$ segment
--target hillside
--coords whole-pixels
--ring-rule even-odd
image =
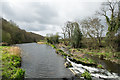
[[[2,29],[0,28],[2,31],[2,42],[6,42],[10,44],[17,44],[21,43],[36,42],[44,39],[44,37],[40,35],[30,32],[26,32],[25,30],[20,29],[17,25],[6,20],[2,18],[1,20],[0,18],[0,25],[2,21]]]

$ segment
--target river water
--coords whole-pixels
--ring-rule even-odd
[[[92,59],[96,61],[98,64],[102,64],[104,68],[105,69],[100,69],[93,67],[87,66],[80,64],[78,64],[70,60],[71,59],[67,57],[67,61],[71,63],[73,67],[69,68],[79,75],[80,73],[80,75],[86,71],[88,71],[91,75],[93,80],[120,80],[120,65],[106,60],[101,60],[96,56],[97,57],[86,55],[83,56],[86,57],[87,57]],[[61,49],[67,53],[68,54],[70,54],[70,52],[64,48],[63,47],[59,48]]]
[[[65,68],[64,63],[65,62],[63,57],[60,57],[62,56],[56,54],[54,49],[51,49],[53,48],[49,46],[44,44],[30,43],[26,43],[28,44],[17,44],[17,46],[18,46],[21,48],[22,54],[21,53],[22,58],[22,62],[21,67],[25,70],[26,76],[24,77],[29,78],[70,78],[74,75],[73,74],[69,69]]]

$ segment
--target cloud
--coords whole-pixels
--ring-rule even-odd
[[[19,25],[19,27],[28,31],[31,31],[39,34],[46,35],[48,33],[52,33],[61,32],[61,28],[64,24],[65,22],[69,21],[73,21],[80,20],[85,17],[88,16],[93,15],[95,11],[99,9],[101,3],[99,2],[102,0],[91,0],[91,2],[88,0],[82,1],[84,0],[28,0],[30,1],[26,0],[4,0],[4,1],[2,0],[2,12],[0,12],[4,18],[8,20],[12,20]]]

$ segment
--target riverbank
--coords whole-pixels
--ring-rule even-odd
[[[81,56],[77,56],[77,55],[70,53],[72,52],[68,53],[66,51],[61,49],[63,46],[63,45],[57,44],[55,45],[43,42],[38,42],[38,44],[42,44],[40,43],[44,44],[42,43],[50,45],[52,47],[56,50],[56,53],[62,56],[66,59],[67,56],[71,58],[72,61],[76,63],[80,63],[84,65],[97,67],[98,68],[102,68],[104,67],[100,64],[98,64],[93,60],[89,58],[85,57],[84,58],[81,54]],[[66,49],[65,46],[64,44],[64,48],[65,49]]]
[[[0,46],[0,51],[2,58],[1,56],[2,64],[1,70],[2,72],[2,80],[16,80],[14,79],[18,80],[16,79],[20,80],[23,80],[24,78],[25,71],[24,70],[20,68],[21,64],[21,52],[19,48],[19,47],[4,46]]]
[[[70,53],[71,53],[75,56],[81,57],[85,57],[85,55],[87,55],[97,57],[102,60],[107,60],[113,62],[117,64],[120,64],[120,52],[114,52],[114,53],[109,50],[108,48],[94,49],[90,49],[90,50],[86,48],[71,48],[70,46],[66,46],[63,44],[59,44],[56,46],[65,48],[65,50],[66,50]]]
[[[67,61],[67,63],[65,63],[66,68],[69,68],[74,74],[78,74],[79,75],[79,77],[82,77],[82,74],[85,76],[90,75],[91,74],[91,72],[90,72],[90,74],[88,72],[81,72],[81,71],[86,71],[87,68],[89,68],[93,70],[90,70],[90,71],[92,71],[92,76],[94,76],[94,77],[96,76],[97,77],[99,78],[99,76],[104,78],[117,78],[118,77],[116,74],[114,75],[114,73],[111,72],[109,72],[109,70],[107,71],[106,68],[104,69],[104,68],[102,64],[100,64],[97,62],[95,60],[85,56],[87,54],[83,52],[84,50],[83,49],[81,50],[81,49],[75,49],[75,48],[72,48],[70,46],[66,46],[62,44],[55,44],[54,46],[53,44],[46,43],[55,49],[57,54],[61,55],[62,56],[65,58],[66,61]],[[98,74],[96,72],[94,73],[94,69],[96,69],[96,71],[98,72]],[[67,56],[69,58],[69,61],[67,60]],[[101,72],[101,70],[104,71],[104,73]],[[79,72],[75,70],[79,70]],[[79,75],[79,73],[83,73]],[[105,75],[106,73],[108,76]],[[118,72],[118,75],[119,75],[119,72]],[[100,57],[98,57],[99,59]],[[71,64],[72,62],[73,64]],[[81,64],[83,65],[81,66]],[[74,64],[75,66],[73,66]],[[78,64],[79,66],[77,66]],[[85,66],[87,66],[87,68]],[[110,77],[111,75],[112,77]],[[116,68],[118,68],[116,67]],[[82,70],[82,69],[84,69]],[[89,69],[88,70],[89,71]],[[103,74],[101,75],[101,74]],[[82,51],[83,50],[83,51]],[[76,66],[77,66],[77,67]],[[104,75],[104,76],[103,76]]]
[[[108,51],[105,49],[101,48],[100,50],[93,50],[85,49],[81,49],[80,52],[82,51],[84,55],[85,54],[92,56],[95,56],[102,60],[107,60],[113,62],[117,64],[120,64],[120,52],[114,52],[114,53],[110,51]]]

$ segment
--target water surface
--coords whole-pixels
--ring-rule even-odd
[[[19,46],[21,48],[22,54],[21,53],[22,59],[22,66],[21,66],[24,70],[25,68],[26,73],[25,71],[26,75],[26,78],[70,78],[74,75],[73,74],[69,69],[65,68],[64,63],[65,62],[63,57],[60,57],[62,56],[56,54],[54,49],[51,49],[53,48],[49,46],[44,44],[30,43],[26,43],[28,44],[17,44],[17,46]]]

